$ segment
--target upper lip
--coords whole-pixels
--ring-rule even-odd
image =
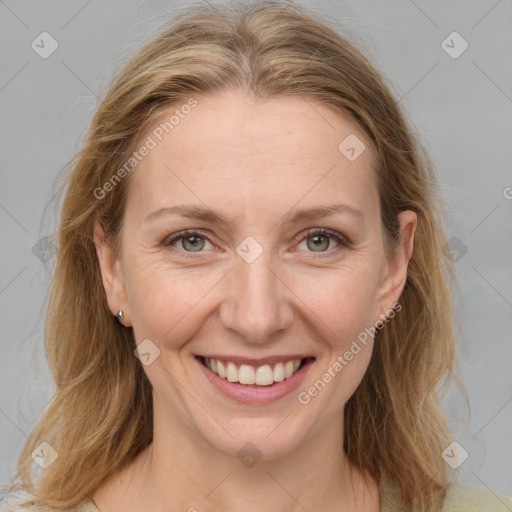
[[[314,358],[311,354],[302,354],[280,355],[275,355],[262,358],[258,358],[246,357],[235,355],[211,354],[207,354],[198,356],[210,359],[218,359],[222,361],[232,362],[238,364],[245,364],[255,366],[261,366],[267,364],[273,364],[281,362],[292,361],[299,359]]]

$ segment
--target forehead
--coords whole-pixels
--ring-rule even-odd
[[[365,195],[368,201],[376,191],[373,154],[365,136],[357,124],[327,106],[309,99],[287,96],[257,102],[240,91],[226,91],[212,96],[194,96],[195,104],[186,100],[171,107],[150,129],[144,138],[152,147],[136,167],[130,187],[129,201],[136,202],[142,215],[152,209],[182,202],[210,203],[221,208],[240,203],[242,195],[244,207],[255,207],[277,201],[288,207],[302,197],[307,201],[339,199],[340,194],[358,208]]]

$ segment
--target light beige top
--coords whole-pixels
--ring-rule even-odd
[[[490,490],[467,484],[459,483],[454,483],[448,487],[447,493],[442,512],[512,512],[512,498],[503,494],[494,492]],[[382,504],[381,512],[407,512],[405,508],[400,503],[397,487],[383,477],[379,485],[379,490]],[[27,507],[20,507],[11,509],[7,512],[44,512],[54,512],[53,510],[43,505],[34,505]],[[90,500],[73,508],[68,512],[103,512]]]

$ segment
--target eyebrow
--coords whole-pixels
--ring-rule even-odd
[[[229,226],[230,222],[227,218],[214,211],[209,208],[193,205],[179,205],[171,207],[165,207],[154,211],[148,214],[145,219],[145,224],[157,218],[175,214],[187,218],[209,222],[216,223],[220,225]],[[364,217],[363,212],[348,205],[342,204],[332,204],[326,206],[297,210],[292,210],[285,215],[281,223],[296,223],[328,217],[338,214],[349,214],[363,221]]]

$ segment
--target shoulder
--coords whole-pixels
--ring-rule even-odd
[[[512,498],[506,495],[473,485],[456,482],[452,484],[448,487],[445,501],[443,508],[443,512],[509,512],[512,510]]]
[[[504,494],[476,486],[458,482],[448,485],[444,502],[442,512],[512,512],[512,498]],[[395,482],[383,476],[379,485],[382,505],[381,512],[395,512],[400,511],[406,512],[405,507],[400,503],[399,492],[398,488]]]

